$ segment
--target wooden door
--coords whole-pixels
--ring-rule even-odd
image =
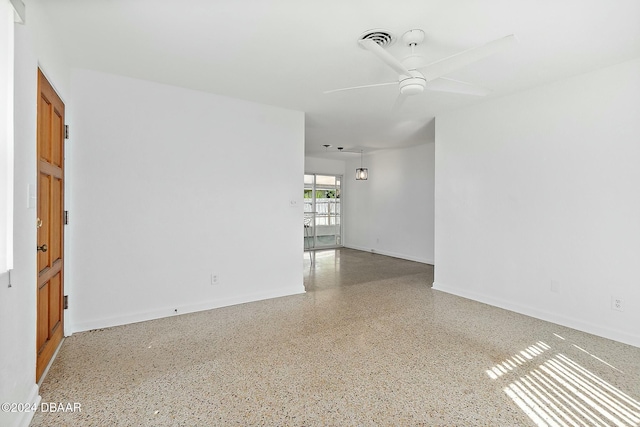
[[[38,215],[37,249],[37,316],[36,347],[37,351],[36,380],[38,382],[63,338],[64,271],[63,266],[63,245],[64,175],[64,139],[65,135],[64,114],[64,104],[39,69],[38,71],[37,133],[38,190],[37,205]]]

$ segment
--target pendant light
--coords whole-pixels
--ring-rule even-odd
[[[361,150],[361,167],[356,169],[356,180],[367,180],[368,178],[368,169],[362,167],[363,163],[363,150]]]

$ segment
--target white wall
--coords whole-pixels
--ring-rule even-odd
[[[14,268],[11,274],[12,287],[0,286],[0,402],[35,403],[39,401],[38,388],[35,382],[36,351],[35,347],[36,287],[36,221],[35,198],[29,202],[28,188],[35,190],[36,180],[36,128],[37,70],[39,65],[52,82],[64,101],[67,93],[68,71],[64,64],[63,55],[50,42],[45,17],[41,16],[36,3],[28,2],[26,25],[15,25],[14,120]],[[27,426],[33,413],[12,413],[0,412],[0,426]]]
[[[13,205],[13,89],[14,35],[14,10],[8,0],[0,0],[0,287],[8,287],[8,270],[12,269],[13,239],[12,213]]]
[[[364,165],[369,171],[368,181],[355,181],[355,169],[360,167],[360,157],[347,162],[344,183],[344,242],[347,247],[368,251],[372,251],[382,254],[432,264],[434,259],[433,245],[434,229],[434,143],[428,143],[408,148],[381,151],[364,156]]]
[[[631,61],[510,96],[438,116],[436,124],[436,177],[435,288],[631,344],[640,346],[640,190],[640,59]],[[625,312],[611,311],[611,295],[624,298]]]
[[[345,161],[341,160],[326,159],[307,156],[305,158],[305,167],[304,169],[305,173],[314,174],[343,175],[345,174]]]
[[[297,112],[159,84],[77,69],[72,76],[72,94],[74,102],[70,172],[67,176],[71,188],[69,232],[72,244],[67,266],[72,278],[67,288],[70,296],[70,329],[77,331],[138,321],[243,302],[304,292],[302,272],[302,212],[304,149],[304,113]],[[219,276],[219,284],[211,285],[211,273]]]

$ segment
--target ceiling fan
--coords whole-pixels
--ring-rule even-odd
[[[391,85],[399,85],[399,94],[394,105],[393,109],[398,110],[408,96],[418,95],[425,90],[448,92],[480,96],[485,96],[490,92],[486,89],[466,82],[443,77],[450,73],[505,49],[518,41],[514,35],[509,35],[430,63],[425,64],[422,55],[415,53],[415,47],[424,42],[425,32],[419,29],[415,29],[406,32],[402,37],[403,43],[411,49],[411,53],[400,61],[384,49],[383,45],[387,44],[392,37],[387,33],[381,33],[377,31],[367,32],[358,42],[362,47],[375,55],[399,74],[398,81],[337,89],[323,92],[326,94],[350,90]]]

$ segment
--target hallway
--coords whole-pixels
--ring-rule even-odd
[[[424,283],[430,287],[433,281],[433,266],[426,264],[345,248],[305,252],[304,261],[304,273],[305,291],[312,291],[361,284],[374,281],[390,279],[417,274],[423,275]],[[309,252],[313,261],[310,261]]]

